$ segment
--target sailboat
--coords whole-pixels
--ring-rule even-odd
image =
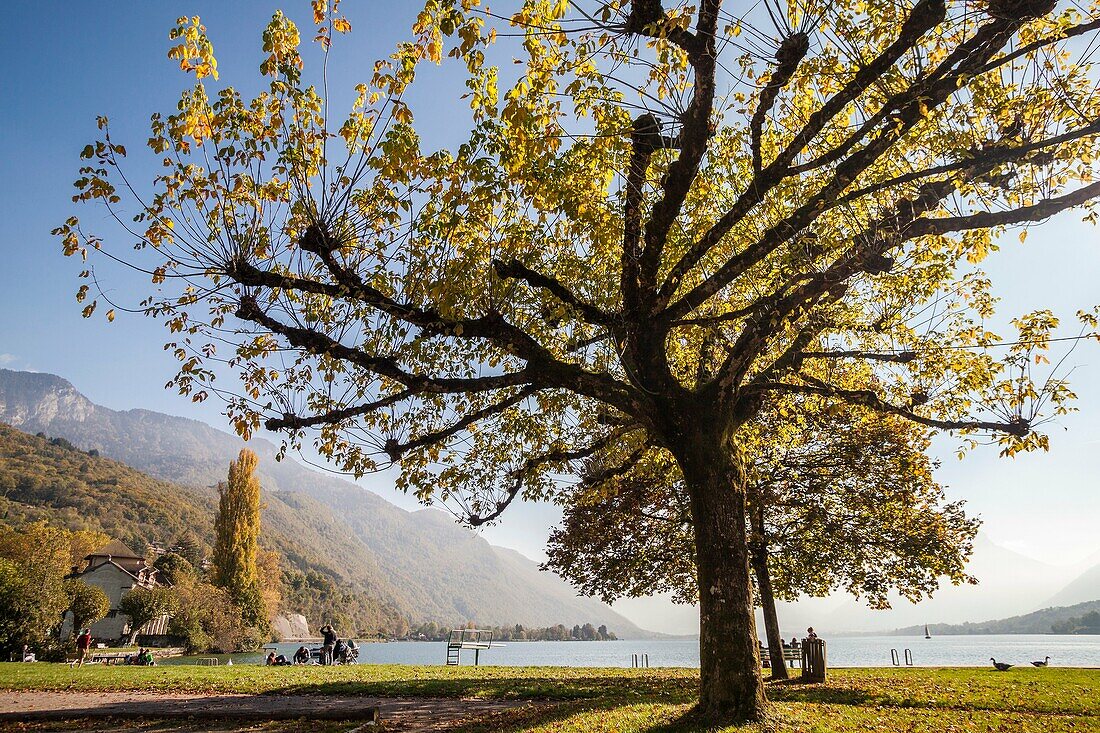
[[[925,637],[926,639],[930,639],[932,638],[929,632],[928,626],[926,624],[925,626]]]

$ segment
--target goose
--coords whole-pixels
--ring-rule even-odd
[[[1050,658],[1049,656],[1046,656],[1044,661],[1032,661],[1031,664],[1036,667],[1044,667],[1048,666]]]
[[[1013,665],[1001,662],[997,662],[994,658],[990,657],[996,670],[1003,672],[1008,671]]]

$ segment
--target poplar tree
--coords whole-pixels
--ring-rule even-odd
[[[244,622],[251,626],[265,626],[267,621],[258,575],[258,542],[260,527],[260,483],[253,473],[259,460],[254,452],[242,448],[237,460],[231,462],[227,481],[219,485],[219,506],[215,521],[215,541],[213,561],[213,574],[214,584],[226,589],[233,601],[240,606]]]

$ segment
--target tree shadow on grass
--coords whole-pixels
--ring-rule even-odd
[[[619,704],[642,701],[676,704],[693,702],[697,694],[696,683],[684,684],[676,680],[640,676],[612,682],[605,677],[572,677],[565,679],[531,676],[503,676],[479,678],[372,680],[348,680],[314,681],[289,685],[267,694],[284,695],[363,695],[383,697],[435,697],[439,698],[476,697],[506,700],[571,701],[596,700]]]
[[[598,725],[600,731],[630,730],[639,733],[706,733],[712,731],[737,731],[741,733],[771,733],[777,729],[774,721],[732,727],[714,724],[701,718],[691,706],[663,702],[619,703],[589,701],[555,703],[515,709],[486,716],[447,728],[445,733],[524,733],[542,725],[556,730],[555,724],[571,722],[571,730],[589,730],[584,726]],[[665,719],[651,720],[655,711],[658,716],[667,711]],[[639,705],[646,708],[653,706],[658,709],[638,710]]]
[[[829,683],[804,683],[797,679],[768,682],[767,695],[769,700],[775,702],[803,702],[844,705],[864,705],[874,701],[877,697],[866,690]]]
[[[72,733],[78,731],[82,733],[96,732],[103,733],[239,733],[244,730],[250,733],[345,733],[349,730],[360,726],[359,722],[314,721],[301,719],[266,721],[206,721],[190,719],[144,719],[107,717],[103,718],[79,718],[63,720],[40,720],[20,722],[0,721],[0,733]]]

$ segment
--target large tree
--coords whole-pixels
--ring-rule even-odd
[[[231,87],[207,88],[218,72],[212,46],[198,19],[180,18],[169,55],[199,80],[172,113],[154,116],[149,146],[164,167],[151,188],[121,173],[124,150],[102,118],[103,138],[86,147],[76,199],[104,203],[129,231],[117,248],[71,218],[56,230],[68,255],[106,253],[149,274],[153,284],[142,308],[168,325],[181,367],[172,384],[193,399],[228,394],[228,413],[243,437],[261,427],[284,432],[288,449],[309,440],[338,467],[358,474],[399,462],[401,488],[456,505],[474,526],[495,520],[516,497],[555,497],[558,477],[612,444],[625,456],[659,449],[677,463],[688,498],[700,595],[701,714],[722,719],[759,719],[766,709],[753,624],[746,513],[746,425],[772,400],[796,393],[850,404],[973,436],[995,434],[1007,453],[1046,446],[1036,426],[1071,396],[1064,382],[1032,378],[1029,365],[1058,322],[1046,311],[1018,317],[1019,336],[1001,352],[987,329],[995,301],[976,265],[1005,230],[1092,203],[1100,188],[1092,179],[1100,111],[1086,59],[1100,13],[1047,0],[765,2],[753,11],[711,0],[665,8],[659,0],[576,3],[528,0],[508,19],[499,19],[474,0],[431,0],[392,57],[378,61],[348,114],[331,122],[326,99],[309,82],[296,25],[278,12],[263,34],[266,90],[249,100]],[[434,149],[417,135],[411,101],[419,63],[454,58],[469,108],[469,135],[453,149]],[[318,56],[351,24],[324,0],[316,0]],[[227,389],[213,378],[228,370],[243,378],[240,389]]]

